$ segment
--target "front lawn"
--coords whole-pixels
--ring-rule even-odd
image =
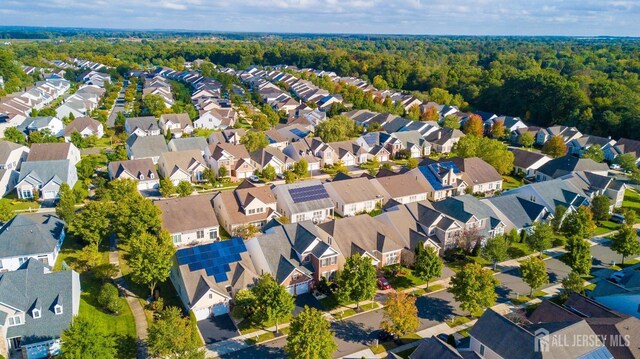
[[[624,209],[629,209],[633,210],[638,214],[640,215],[640,195],[639,193],[633,190],[629,189],[626,189],[622,205],[623,210]],[[640,222],[640,216],[636,219]]]
[[[375,354],[380,354],[397,347],[403,345],[411,343],[422,339],[420,336],[414,333],[415,334],[409,334],[400,338],[400,343],[398,344],[394,341],[383,342],[376,345],[370,347],[371,351]],[[411,351],[415,350],[415,348],[411,348]]]
[[[446,323],[449,327],[453,328],[463,324],[467,323],[471,321],[471,319],[465,316],[457,316],[452,320],[447,320]]]
[[[503,184],[502,186],[504,191],[520,187],[524,184],[522,180],[512,176],[508,175],[503,175]]]
[[[9,195],[5,198],[1,198],[0,201],[7,203],[12,211],[20,211],[25,212],[23,211],[37,210],[40,206],[39,202],[34,201],[17,199],[15,195]]]
[[[399,272],[395,275],[388,276],[386,277],[391,287],[397,290],[401,290],[425,284],[427,282],[413,275],[412,270],[406,267],[402,267]]]
[[[614,231],[618,230],[620,227],[620,225],[616,223],[606,220],[607,221],[599,221],[596,229],[595,228],[594,235],[601,235]]]

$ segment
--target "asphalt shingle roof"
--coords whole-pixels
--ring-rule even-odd
[[[18,214],[0,229],[0,258],[34,255],[53,252],[59,239],[62,235],[64,228],[64,222],[56,216],[49,214]]]

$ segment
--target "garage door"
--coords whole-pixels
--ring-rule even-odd
[[[291,285],[287,287],[287,292],[288,290],[289,294],[294,295],[295,293],[295,285]]]
[[[218,304],[213,306],[213,316],[224,315],[222,314],[227,314],[229,310],[228,305],[228,303],[220,303]]]
[[[309,283],[308,281],[306,282],[297,284],[295,288],[295,294],[297,295],[307,293],[309,292]]]
[[[45,191],[43,194],[43,199],[55,199],[56,197],[56,192],[54,191]]]
[[[195,316],[198,321],[206,319],[210,316],[211,311],[211,307],[208,307],[204,308],[194,309],[194,314]]]

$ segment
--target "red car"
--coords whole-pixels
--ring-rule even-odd
[[[385,277],[378,277],[377,281],[377,285],[380,290],[386,290],[391,288],[391,286]]]

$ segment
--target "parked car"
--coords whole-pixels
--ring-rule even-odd
[[[260,182],[260,180],[258,176],[254,175],[253,175],[249,177],[250,181],[255,183]]]
[[[622,167],[618,164],[612,164],[610,167],[610,169],[616,170],[620,170],[621,168]]]
[[[278,174],[277,173],[277,178],[281,180],[284,180],[285,179],[285,175],[282,173]]]
[[[381,276],[382,277],[378,277],[377,281],[377,285],[380,290],[386,290],[391,288],[391,286],[390,284],[385,277]]]
[[[621,214],[614,213],[611,217],[611,221],[615,223],[624,224],[625,222],[625,216]]]
[[[625,275],[623,271],[616,271],[609,276],[609,280],[615,283],[619,283],[624,277]]]

